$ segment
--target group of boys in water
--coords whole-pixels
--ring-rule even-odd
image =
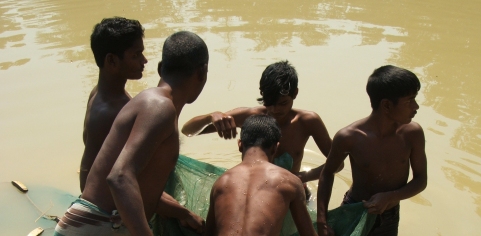
[[[238,145],[243,161],[220,176],[212,187],[208,214],[205,220],[180,204],[171,196],[163,191],[169,176],[175,167],[179,154],[179,135],[178,118],[184,105],[193,103],[202,91],[207,79],[209,56],[207,45],[198,35],[187,31],[176,32],[165,40],[158,68],[160,81],[157,87],[146,89],[133,98],[124,89],[128,79],[140,79],[147,60],[143,54],[144,29],[137,20],[115,17],[105,19],[95,25],[91,38],[91,46],[99,72],[98,83],[89,96],[84,125],[83,139],[85,147],[81,162],[80,175],[81,196],[70,206],[55,228],[55,235],[153,235],[151,221],[155,216],[178,219],[182,225],[204,235],[279,235],[285,215],[290,211],[300,235],[335,235],[327,223],[327,212],[335,174],[342,169],[344,160],[349,156],[353,183],[346,193],[342,204],[362,202],[369,213],[376,214],[376,222],[368,235],[397,235],[399,220],[399,202],[423,191],[427,184],[427,169],[424,134],[420,125],[411,121],[419,107],[415,99],[420,87],[419,79],[411,71],[390,65],[377,68],[368,79],[367,92],[370,98],[372,110],[370,115],[338,131],[332,140],[321,118],[314,112],[292,108],[298,92],[298,78],[294,67],[286,61],[274,62],[263,71],[260,82],[261,106],[237,108],[227,112],[214,112],[192,118],[180,129],[184,135],[215,133],[226,139],[237,138],[237,127],[242,128]],[[326,163],[310,171],[300,171],[305,144],[311,136],[320,150],[327,158]],[[317,221],[318,233],[314,229],[306,207],[306,188],[304,182],[318,180]],[[412,179],[408,181],[410,167],[412,171]]]

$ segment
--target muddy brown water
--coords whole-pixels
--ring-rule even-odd
[[[149,62],[140,81],[128,83],[127,90],[133,95],[156,85],[159,79],[156,69],[164,39],[175,31],[189,29],[205,39],[210,51],[209,79],[204,90],[195,103],[185,107],[179,120],[180,125],[196,115],[218,110],[225,111],[235,107],[257,105],[258,81],[263,70],[270,63],[288,59],[296,68],[299,75],[299,95],[293,107],[317,112],[323,119],[332,137],[339,129],[370,114],[369,100],[365,91],[365,83],[372,70],[382,65],[391,64],[406,68],[416,73],[423,84],[417,100],[421,106],[414,120],[424,127],[428,162],[428,187],[420,194],[401,203],[400,235],[479,235],[481,211],[481,102],[480,88],[481,34],[481,2],[473,0],[458,2],[442,0],[412,1],[251,1],[206,0],[164,1],[143,0],[139,1],[43,0],[37,1],[0,1],[0,166],[0,235],[25,235],[39,225],[46,227],[46,234],[52,234],[52,228],[41,219],[35,222],[40,213],[32,203],[48,214],[62,214],[71,199],[79,194],[77,171],[83,149],[82,126],[88,94],[97,81],[98,70],[89,47],[89,38],[93,25],[105,17],[122,16],[139,20],[145,28],[145,54]],[[241,161],[234,140],[224,141],[214,134],[190,138],[182,136],[181,154],[229,168]],[[336,207],[351,183],[350,168],[348,164],[336,177],[330,207]],[[326,161],[313,141],[308,140],[303,167],[308,170]],[[11,187],[10,180],[20,180],[30,188],[28,196]],[[315,193],[317,181],[308,183]]]

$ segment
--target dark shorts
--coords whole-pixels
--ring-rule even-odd
[[[367,236],[398,236],[398,229],[400,217],[399,210],[400,212],[400,205],[398,204],[390,209],[385,211],[381,214],[377,215],[376,220],[371,230]],[[348,191],[345,195],[341,205],[354,203],[359,202],[355,200],[350,196]]]

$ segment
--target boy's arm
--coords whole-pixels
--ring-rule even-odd
[[[174,218],[179,220],[182,226],[187,227],[193,229],[198,233],[202,233],[205,225],[205,221],[201,217],[197,215],[178,203],[174,198],[165,192],[163,192],[158,205],[156,212],[160,217]]]
[[[290,204],[290,210],[295,224],[298,230],[300,236],[317,236],[307,209],[306,206],[306,200],[305,191],[303,187],[302,182],[298,179],[294,178],[295,196],[294,200]]]
[[[333,235],[333,231],[327,224],[327,212],[332,190],[335,174],[338,169],[348,155],[349,145],[348,135],[347,131],[344,129],[337,133],[334,137],[332,146],[324,167],[321,173],[319,178],[317,207],[318,207],[317,217],[317,221],[318,231],[319,235]]]
[[[414,196],[424,190],[427,185],[427,161],[425,151],[425,141],[423,129],[418,124],[413,122],[407,129],[406,137],[410,142],[412,147],[410,157],[410,162],[413,175],[412,180],[410,181],[404,186],[394,191],[378,193],[372,196],[369,200],[364,203],[364,205],[368,210],[369,213],[380,214],[396,204],[400,201]]]
[[[210,203],[208,213],[206,220],[206,226],[205,231],[203,235],[208,236],[212,235],[216,235],[216,230],[217,232],[216,225],[215,213],[214,200],[213,194],[214,192],[215,184],[214,184],[211,190],[210,199]]]
[[[176,113],[173,104],[164,102],[156,103],[152,103],[144,107],[136,108],[140,111],[137,115],[128,139],[118,158],[114,164],[110,173],[107,178],[108,184],[117,208],[121,216],[122,220],[132,235],[152,235],[144,210],[143,202],[137,178],[145,168],[159,144],[174,133]],[[162,113],[156,112],[162,109]]]
[[[331,149],[332,141],[326,128],[322,120],[319,115],[314,112],[310,112],[304,115],[304,124],[305,129],[309,131],[316,144],[321,152],[327,157]],[[314,180],[318,180],[321,172],[324,167],[324,164],[320,165],[320,166],[310,170],[311,171],[300,172],[298,175],[302,182],[306,182]],[[344,165],[343,166],[343,162],[337,171],[338,172],[343,169]]]
[[[214,115],[218,114],[222,117],[223,113],[219,112],[215,112],[207,114],[198,116],[197,116],[191,119],[184,124],[181,130],[182,133],[187,136],[193,136],[199,134],[204,134],[209,133],[216,132],[216,130],[214,126],[212,121]]]
[[[237,134],[236,127],[241,127],[245,119],[252,114],[253,114],[254,110],[253,108],[236,108],[236,109],[229,111],[225,113],[219,112],[215,112],[195,117],[185,123],[182,128],[181,132],[188,136],[193,136],[199,134],[205,134],[210,133],[217,132],[220,137],[227,139],[235,138]]]

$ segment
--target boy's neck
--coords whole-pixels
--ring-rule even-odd
[[[159,82],[157,87],[162,89],[163,93],[163,95],[171,100],[174,105],[175,109],[176,107],[177,116],[179,116],[182,110],[184,105],[187,104],[188,97],[187,95],[188,93],[185,88],[180,87],[182,86],[177,85],[177,86],[162,78],[161,78]]]
[[[367,122],[372,128],[374,133],[381,137],[389,136],[395,134],[399,126],[400,125],[396,122],[388,118],[379,111],[373,110],[371,114],[367,117]]]
[[[98,89],[99,93],[103,94],[107,96],[113,96],[124,95],[125,93],[125,87],[127,80],[125,79],[106,74],[106,73],[99,72]]]
[[[275,118],[279,126],[282,127],[291,123],[291,118],[292,108],[286,115],[280,118]]]
[[[254,146],[249,148],[243,152],[243,158],[242,163],[251,163],[249,164],[260,163],[269,162],[268,153],[265,152],[265,150],[258,146]]]

